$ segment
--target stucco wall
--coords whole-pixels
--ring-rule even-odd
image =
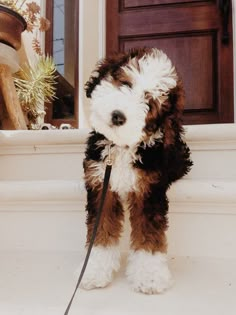
[[[79,3],[80,3],[79,30],[79,96],[79,127],[89,127],[88,116],[89,107],[89,103],[85,96],[84,89],[84,85],[93,70],[96,63],[100,58],[104,57],[105,53],[105,0],[80,0]]]

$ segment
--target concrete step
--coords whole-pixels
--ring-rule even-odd
[[[0,273],[1,284],[0,289],[0,314],[9,315],[57,315],[63,313],[74,288],[76,280],[73,274],[79,263],[85,257],[81,253],[84,247],[86,231],[84,210],[86,195],[82,179],[83,175],[82,164],[85,142],[88,134],[87,130],[52,131],[0,131],[0,260],[1,264]],[[186,139],[192,151],[192,156],[195,165],[189,175],[172,186],[169,192],[170,205],[168,239],[170,267],[174,276],[175,284],[173,288],[164,294],[156,296],[147,296],[131,292],[124,275],[126,254],[129,249],[129,234],[130,230],[127,213],[121,247],[124,259],[121,270],[111,285],[107,289],[88,291],[80,290],[75,300],[71,314],[96,315],[119,315],[144,314],[153,315],[159,313],[165,315],[194,314],[235,315],[236,257],[235,243],[236,235],[236,170],[235,166],[236,156],[236,125],[186,126]]]
[[[0,181],[0,250],[24,250],[75,251],[84,249],[86,230],[85,223],[86,215],[84,210],[86,195],[82,181],[69,180],[47,180],[43,181]],[[170,212],[169,216],[170,226],[168,233],[169,247],[169,253],[178,256],[188,255],[195,256],[206,256],[235,257],[236,221],[236,181],[230,180],[200,180],[184,179],[173,185],[169,192],[170,206]],[[127,218],[125,226],[125,231],[121,243],[122,250],[127,251],[129,247],[129,234],[130,230]]]
[[[76,180],[81,178],[83,173],[82,162],[84,156],[85,142],[89,131],[85,129],[73,130],[55,130],[51,131],[47,130],[31,131],[0,131],[0,180],[35,180],[58,179]],[[220,124],[218,125],[204,125],[186,126],[186,140],[191,149],[194,166],[186,178],[199,179],[236,179],[236,169],[235,165],[236,157],[236,124]]]
[[[69,211],[83,211],[86,199],[86,193],[83,178],[79,180],[36,180],[14,181],[0,181],[0,211],[8,210],[19,211]],[[191,209],[192,205],[200,206],[198,212],[205,212],[205,210],[201,210],[202,205],[210,206],[207,212],[218,213],[222,213],[221,207],[224,205],[224,214],[235,213],[236,195],[236,180],[228,179],[192,179],[186,178],[173,183],[168,192],[170,203],[174,205],[173,210],[175,212],[179,205],[186,205],[191,208],[187,212],[196,212],[195,208]],[[214,208],[211,207],[213,204]]]
[[[70,315],[145,315],[154,315],[158,314],[167,315],[208,315],[212,314],[217,315],[234,315],[236,308],[235,304],[236,274],[235,269],[236,259],[200,257],[183,257],[169,256],[169,263],[175,282],[173,287],[163,294],[150,296],[133,292],[130,288],[125,277],[126,260],[124,256],[121,270],[110,285],[106,288],[89,291],[79,289],[71,309]],[[0,290],[0,314],[5,315],[63,315],[76,283],[74,272],[83,258],[82,253],[64,252],[0,252],[1,265],[0,272],[1,283]]]
[[[236,159],[236,124],[220,124],[214,125],[202,125],[186,126],[186,140],[192,152],[192,159],[194,163],[194,166],[191,171],[187,176],[188,178],[199,179],[207,178],[212,179],[236,179],[236,173],[235,163]]]

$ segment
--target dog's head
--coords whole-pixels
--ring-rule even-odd
[[[165,145],[173,144],[176,136],[182,131],[181,122],[181,114],[183,109],[184,95],[181,82],[172,63],[165,53],[155,48],[151,49],[146,48],[131,50],[129,53],[116,55],[115,57],[102,60],[86,85],[86,91],[87,97],[91,98],[91,114],[90,119],[92,127],[98,132],[102,134],[108,139],[121,146],[132,146],[136,145],[142,141],[148,143],[151,138],[162,137]]]

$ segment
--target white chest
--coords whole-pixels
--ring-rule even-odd
[[[135,191],[137,190],[137,184],[138,174],[137,170],[133,166],[134,156],[134,152],[130,149],[115,146],[111,148],[112,167],[110,179],[110,184],[111,190],[118,193],[120,197],[124,198],[128,192]],[[103,181],[104,174],[105,168],[105,162],[99,162],[94,169],[94,172],[93,176],[95,180]],[[107,157],[108,153],[108,148],[106,147],[102,153],[103,158]]]
[[[133,164],[132,152],[128,149],[118,147],[113,150],[112,154],[113,164],[110,181],[111,189],[113,191],[117,192],[120,196],[124,197],[126,193],[137,190],[137,177],[138,175],[132,164]]]

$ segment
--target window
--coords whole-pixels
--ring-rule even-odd
[[[51,26],[50,30],[46,32],[45,45],[45,52],[53,56],[57,70],[57,99],[54,100],[52,104],[46,104],[47,115],[46,113],[45,121],[58,127],[61,123],[68,123],[77,129],[78,125],[78,26],[79,6],[77,0],[72,0],[68,1],[64,0],[54,0],[50,1],[46,1],[46,16],[51,22]]]

